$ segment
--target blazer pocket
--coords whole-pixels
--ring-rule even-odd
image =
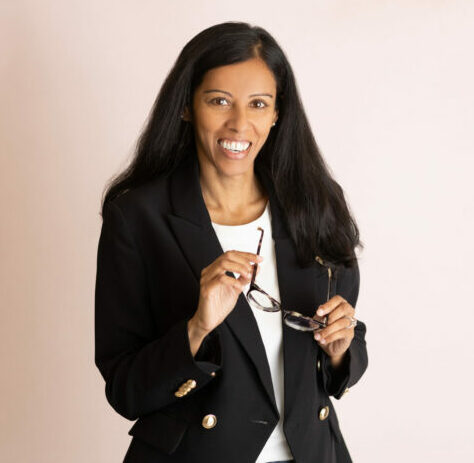
[[[138,419],[129,431],[128,434],[146,442],[157,448],[167,454],[171,454],[176,450],[180,443],[189,424],[186,422],[160,412],[155,412]]]

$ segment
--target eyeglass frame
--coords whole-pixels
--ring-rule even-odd
[[[276,312],[281,311],[283,315],[283,321],[292,328],[303,331],[313,331],[324,328],[328,325],[328,315],[324,316],[321,320],[303,315],[295,311],[290,311],[282,308],[281,302],[278,301],[270,295],[255,283],[256,276],[258,265],[257,261],[253,266],[252,276],[249,287],[245,295],[247,300],[251,305],[251,300],[258,305],[260,304],[250,296],[251,291],[257,291],[268,297],[274,306],[279,308],[278,309],[270,312]],[[328,281],[327,298],[326,302],[329,301],[333,280],[335,283],[336,271],[335,266],[326,262],[320,257],[316,255],[315,260],[319,263],[327,268],[328,272]],[[288,315],[292,315],[307,320],[311,323],[316,323],[316,326],[312,329],[305,330],[297,328],[287,323],[287,319]],[[261,226],[257,229],[261,231],[256,254],[260,256],[260,251],[263,239],[264,230]]]

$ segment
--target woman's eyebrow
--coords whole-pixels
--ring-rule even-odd
[[[215,89],[209,89],[211,90],[206,90],[202,93],[207,93],[218,92],[226,94],[232,97],[233,95],[229,92],[223,90]],[[255,93],[257,94],[253,94],[249,95],[249,97],[260,96],[267,96],[271,98],[273,98],[273,96],[272,94],[264,93]]]

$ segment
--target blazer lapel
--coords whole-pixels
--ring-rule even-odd
[[[170,180],[170,199],[172,210],[167,216],[171,227],[179,244],[191,267],[199,286],[201,270],[222,254],[223,250],[212,226],[209,214],[205,205],[199,180],[199,164],[196,155],[192,155],[172,173]],[[313,315],[315,306],[323,302],[317,296],[324,293],[327,281],[322,282],[320,276],[326,270],[321,266],[304,269],[297,265],[295,250],[284,223],[283,216],[271,182],[266,176],[261,176],[261,180],[269,196],[272,225],[272,236],[274,240],[277,263],[277,271],[282,307]],[[240,294],[235,307],[224,321],[232,331],[255,366],[260,379],[277,416],[278,410],[276,405],[270,370],[265,349],[256,320],[244,295]],[[301,373],[298,360],[308,345],[308,333],[300,332],[288,327],[283,323],[283,347],[285,367],[285,417],[289,415],[299,389],[298,384],[301,380]],[[228,276],[235,276],[228,271]]]

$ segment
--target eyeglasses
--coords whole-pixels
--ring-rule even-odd
[[[249,288],[246,294],[246,299],[253,308],[269,312],[277,312],[281,310],[283,313],[283,320],[285,324],[295,329],[302,331],[312,331],[323,328],[327,326],[327,315],[323,317],[316,315],[312,318],[301,314],[295,311],[286,310],[281,308],[281,303],[272,297],[255,283],[258,263],[254,263],[252,277]],[[318,256],[314,259],[327,268],[328,272],[328,282],[327,297],[326,302],[330,297],[332,281],[335,281],[335,273],[330,265],[326,263]],[[257,227],[261,232],[257,250],[257,255],[259,255],[262,243],[264,231],[261,227]]]

